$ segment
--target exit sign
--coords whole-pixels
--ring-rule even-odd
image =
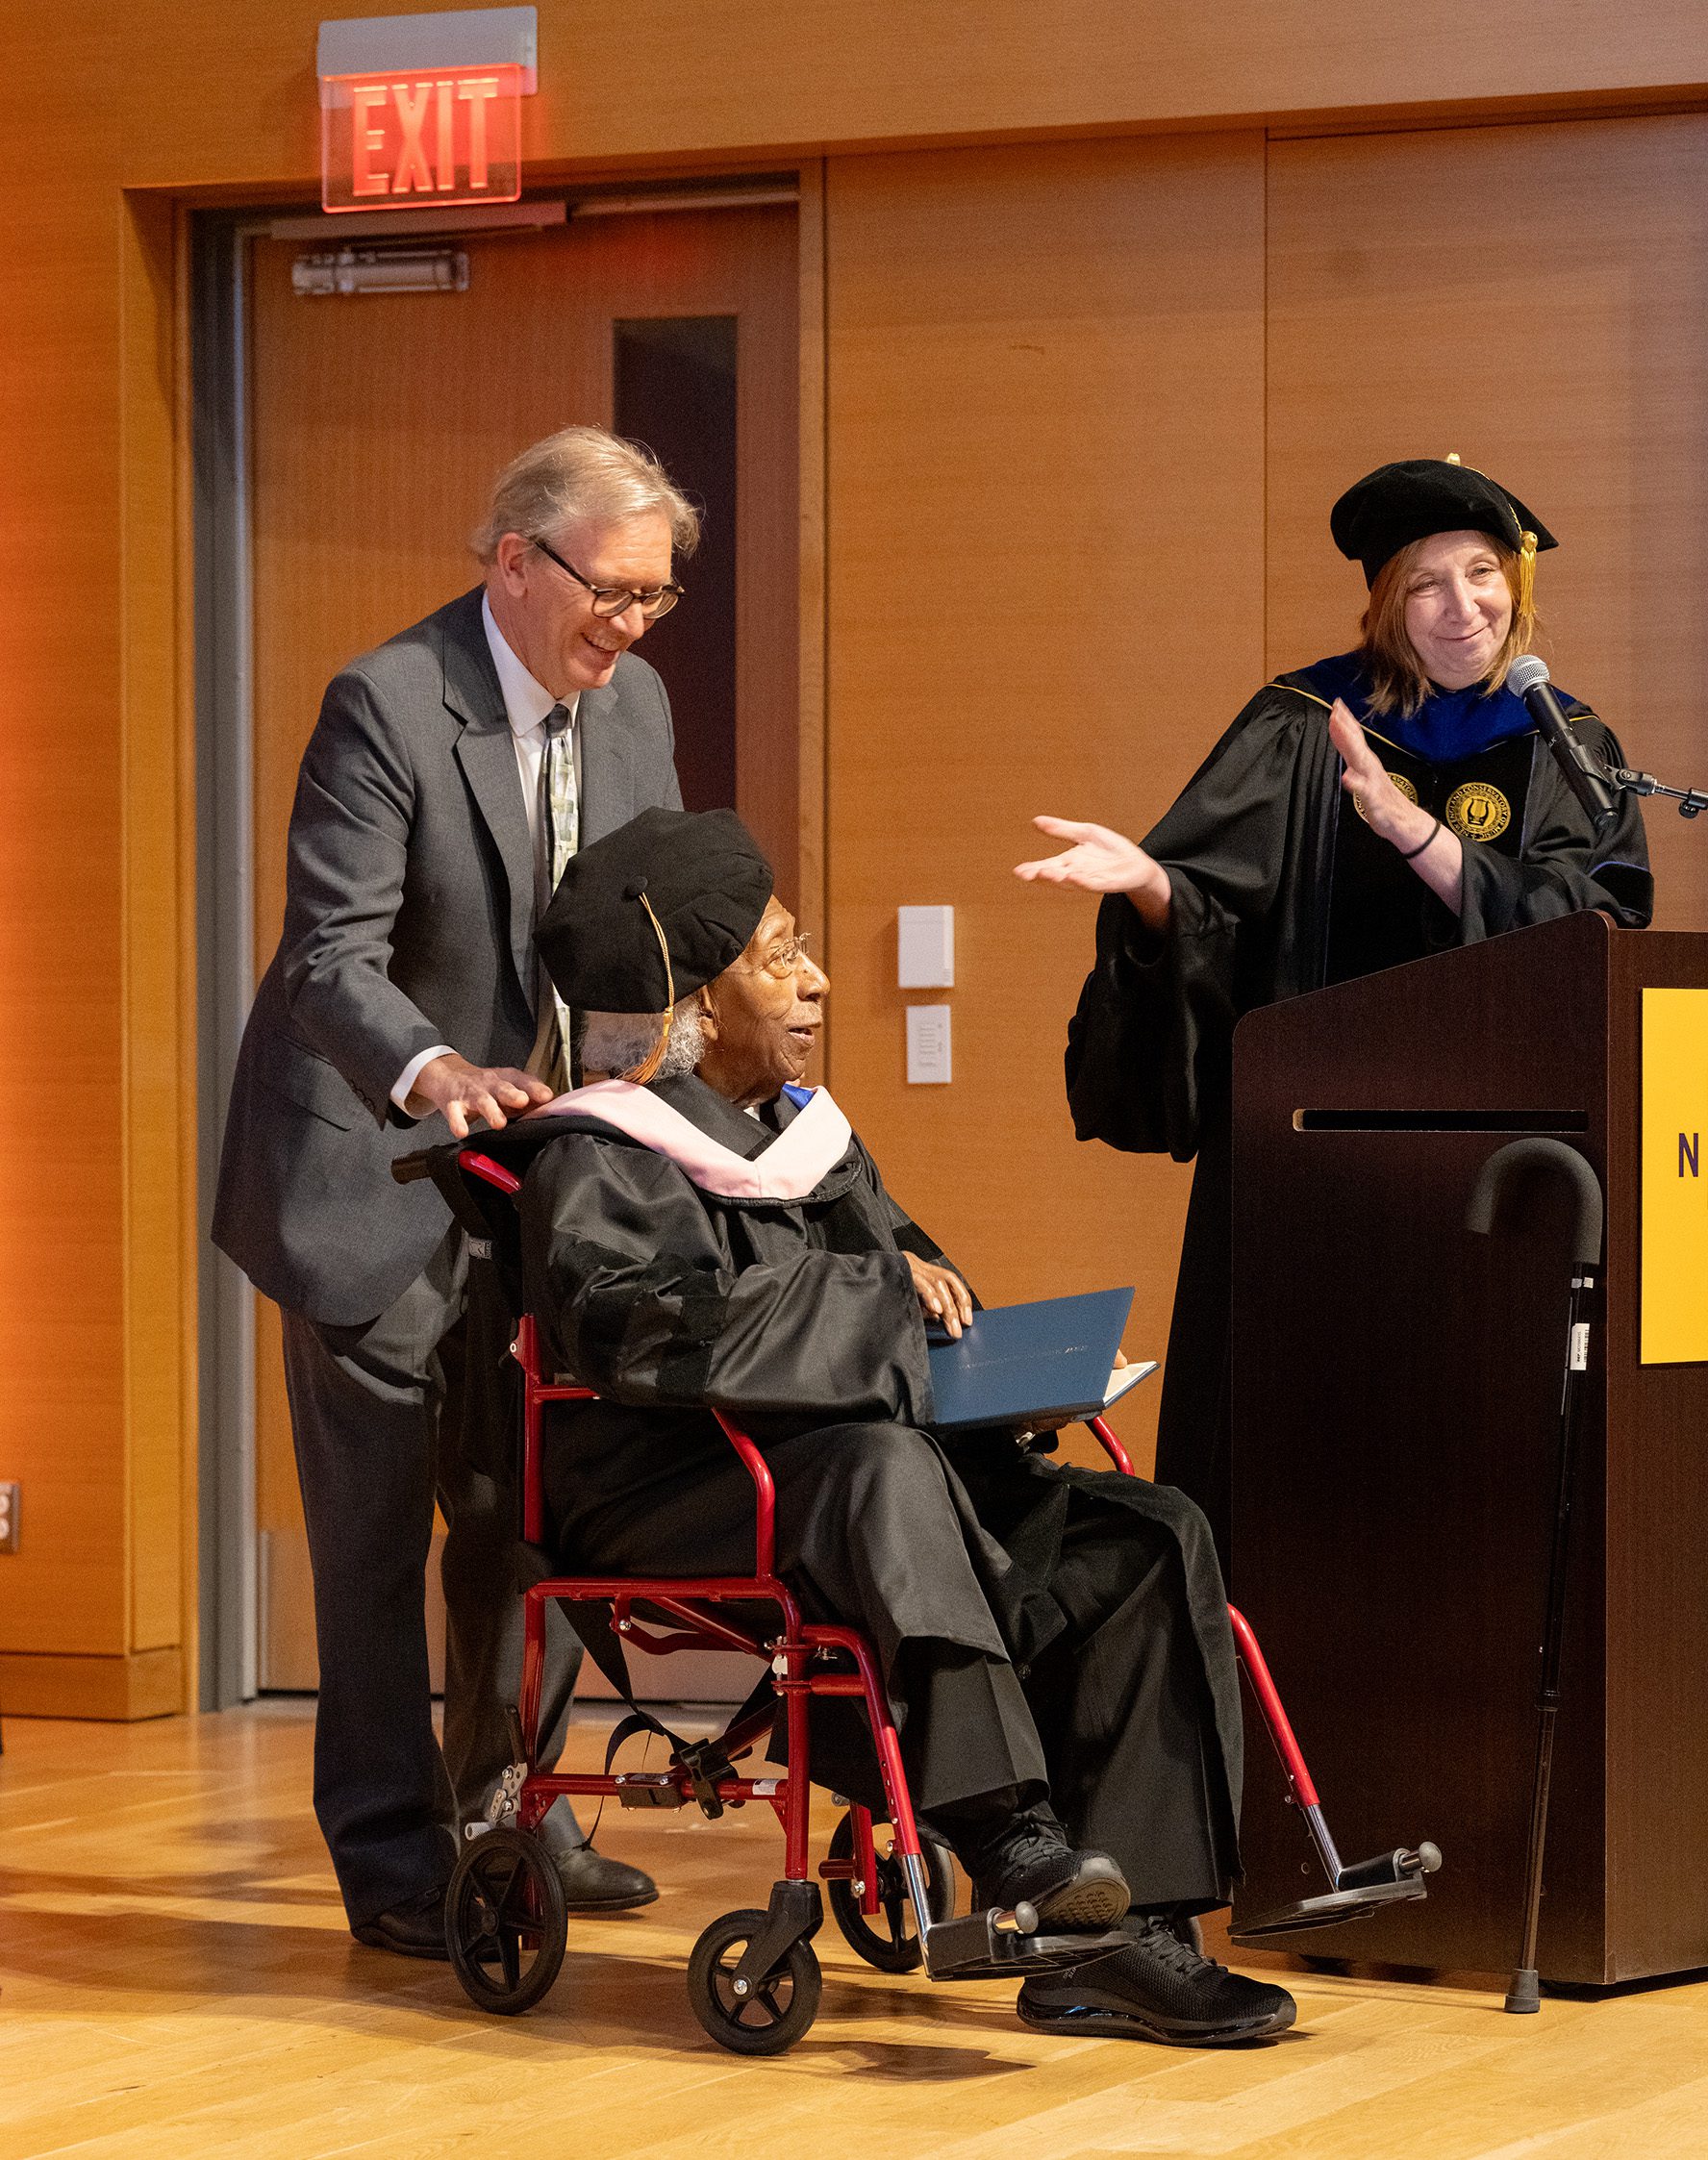
[[[514,63],[413,74],[390,72],[322,79],[322,203],[326,212],[514,201],[521,194],[520,118],[522,69]]]
[[[513,202],[521,194],[520,100],[537,89],[537,14],[530,6],[326,21],[319,25],[316,60],[321,118],[322,204],[328,213]]]

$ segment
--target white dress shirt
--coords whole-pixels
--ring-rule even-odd
[[[540,685],[514,651],[496,624],[488,596],[482,594],[482,623],[501,690],[514,745],[531,841],[539,849],[540,776],[546,737],[544,721],[555,706],[562,702],[569,714],[569,735],[576,769],[578,796],[580,788],[582,751],[577,719],[579,694],[558,700]],[[391,1091],[391,1100],[401,1109],[405,1109],[422,1067],[438,1056],[454,1053],[453,1045],[437,1043],[411,1059]]]

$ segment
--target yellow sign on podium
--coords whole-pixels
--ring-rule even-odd
[[[1641,1276],[1640,1357],[1644,1364],[1708,1362],[1708,989],[1645,988],[1643,992]]]

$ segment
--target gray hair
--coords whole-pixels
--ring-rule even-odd
[[[659,512],[668,519],[673,549],[683,556],[691,555],[699,539],[700,515],[649,449],[595,427],[579,425],[565,428],[523,450],[497,477],[489,512],[470,540],[473,550],[483,565],[491,565],[504,534],[514,532],[528,540],[548,540],[566,524],[582,520],[613,521]]]
[[[659,1015],[590,1013],[585,1016],[581,1062],[585,1070],[621,1077],[639,1068],[655,1047],[660,1034]],[[704,1052],[703,1027],[696,998],[692,995],[679,1002],[672,1012],[665,1055],[653,1078],[659,1080],[676,1077],[694,1071]]]

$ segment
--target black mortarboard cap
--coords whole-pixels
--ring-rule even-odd
[[[695,813],[651,809],[572,856],[536,930],[536,944],[562,1000],[578,1011],[657,1014],[722,973],[746,946],[765,913],[774,886],[773,871],[739,816],[729,809]]]
[[[1450,458],[1411,460],[1386,465],[1361,479],[1344,493],[1331,511],[1331,534],[1342,554],[1361,563],[1369,585],[1391,558],[1408,543],[1441,533],[1464,530],[1487,533],[1521,554],[1526,532],[1534,536],[1537,552],[1559,544],[1525,504],[1485,475]]]

